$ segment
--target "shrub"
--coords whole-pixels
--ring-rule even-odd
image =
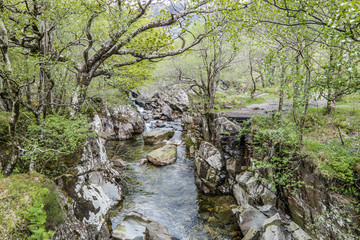
[[[63,116],[55,115],[49,115],[46,119],[42,121],[40,125],[34,124],[29,125],[23,141],[23,153],[21,156],[21,161],[17,168],[24,172],[28,170],[30,164],[34,164],[34,169],[38,172],[43,173],[49,176],[56,176],[66,171],[67,166],[64,160],[66,158],[76,158],[75,155],[85,143],[87,137],[95,136],[95,134],[90,132],[90,127],[85,117],[81,117],[70,119]]]
[[[279,188],[289,188],[296,190],[305,183],[294,178],[294,174],[297,169],[298,164],[297,163],[298,159],[296,152],[298,148],[298,131],[295,124],[286,118],[278,118],[278,116],[269,117],[257,116],[252,119],[251,132],[253,136],[254,156],[252,170],[258,170],[263,173],[264,177],[262,179],[269,182],[273,187],[273,191]]]

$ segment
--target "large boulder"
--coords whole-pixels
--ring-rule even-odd
[[[173,239],[165,227],[159,223],[154,221],[151,219],[146,217],[139,213],[135,212],[132,212],[125,216],[123,220],[115,229],[112,234],[113,239],[118,240],[137,240],[141,239],[154,240],[170,240]]]
[[[154,165],[165,166],[163,165],[168,165],[176,161],[177,149],[178,148],[174,145],[166,145],[164,146],[149,153],[148,153],[147,157],[148,161],[154,164]]]
[[[220,117],[216,119],[215,120],[215,131],[217,135],[220,135],[239,134],[241,127],[237,124],[224,117]]]
[[[224,164],[223,164],[220,151],[213,145],[208,142],[202,142],[200,146],[199,150],[196,155],[195,161],[197,182],[196,182],[199,188],[203,190],[206,193],[217,193],[230,194],[230,187],[226,179],[226,172],[223,168]]]
[[[164,140],[168,140],[173,137],[175,131],[162,129],[156,129],[158,130],[154,130],[143,133],[143,137],[145,144],[156,144],[161,142]]]
[[[155,114],[155,119],[171,120],[180,116],[187,109],[189,104],[189,100],[187,92],[184,89],[173,86],[170,88],[164,88],[158,91],[152,96],[145,99],[145,97],[141,96],[136,99],[136,102],[140,105],[144,105],[144,102],[146,102],[148,108],[152,109]]]
[[[112,108],[104,106],[103,111],[103,116],[101,119],[100,132],[100,136],[105,139],[110,140],[123,140],[130,139],[134,133],[142,133],[145,127],[145,123],[141,115],[134,109],[130,107],[123,105],[118,105]]]
[[[222,169],[223,165],[222,161],[221,160],[221,154],[217,148],[215,146],[208,142],[204,142],[200,145],[199,152],[199,157],[204,160],[212,167],[219,171]]]

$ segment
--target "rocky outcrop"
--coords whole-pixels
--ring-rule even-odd
[[[170,130],[160,129],[156,129],[158,130],[154,130],[143,133],[143,137],[145,144],[149,144],[151,145],[160,143],[164,140],[168,140],[172,138],[174,135],[174,131]]]
[[[166,145],[164,146],[149,153],[148,153],[147,157],[148,161],[155,165],[162,166],[168,165],[176,161],[177,149],[178,148],[174,145]]]
[[[206,142],[202,142],[198,151],[195,159],[196,171],[197,185],[207,193],[219,193],[226,194],[230,192],[229,186],[226,180],[226,174],[224,170],[224,163],[223,165],[221,154],[215,146],[210,143]]]
[[[154,119],[171,120],[180,117],[183,112],[187,110],[189,102],[188,95],[184,89],[176,87],[171,87],[162,89],[157,92],[150,98],[145,98],[142,96],[137,97],[135,101],[139,106],[150,108],[154,113]]]
[[[351,204],[353,200],[340,194],[330,190],[331,186],[331,181],[314,172],[313,166],[309,163],[302,163],[299,174],[304,182],[306,186],[313,186],[312,188],[308,187],[301,188],[294,194],[286,192],[290,215],[298,225],[318,239],[356,239],[355,236],[360,237],[360,229],[356,230],[360,224],[360,219],[355,217],[356,212]]]
[[[252,149],[250,136],[238,136],[241,129],[240,124],[231,121],[220,114],[212,115],[210,119],[210,125],[203,127],[204,122],[199,116],[185,113],[182,119],[184,126],[185,140],[190,156],[195,156],[197,184],[204,193],[232,193],[240,207],[244,211],[236,211],[245,239],[289,239],[352,239],[359,234],[355,229],[359,224],[351,207],[351,200],[330,190],[329,182],[318,175],[307,161],[303,161],[295,178],[305,181],[305,185],[314,187],[302,187],[294,194],[287,190],[274,192],[270,184],[260,179],[260,174],[248,170],[252,163],[251,159]],[[211,134],[202,134],[208,127]],[[212,141],[204,142],[203,138],[207,138]]]
[[[244,235],[243,239],[252,240],[284,240],[299,239],[310,240],[314,238],[312,238],[296,224],[290,220],[290,217],[284,214],[279,210],[269,205],[265,207],[255,207],[247,204],[234,210],[238,218],[239,224],[241,230]]]
[[[85,239],[104,239],[109,237],[109,233],[106,222],[107,217],[109,210],[119,202],[123,197],[122,188],[120,182],[120,175],[112,166],[108,160],[103,142],[100,138],[89,138],[87,143],[84,148],[81,158],[76,167],[71,174],[65,175],[58,180],[58,184],[65,190],[68,197],[67,202],[70,204],[76,218],[86,225],[89,237]],[[94,131],[99,132],[101,128],[100,118],[96,115],[93,125]]]
[[[171,240],[172,238],[168,231],[164,226],[159,223],[154,221],[151,219],[146,217],[139,213],[135,212],[131,212],[125,216],[123,220],[115,229],[112,234],[113,239],[118,240],[135,240],[139,239],[156,240]]]
[[[124,140],[129,139],[134,135],[132,134],[141,133],[144,131],[145,123],[142,117],[136,110],[124,105],[118,105],[112,108],[110,108],[105,105],[103,108],[103,114],[102,112],[103,117],[101,117],[101,123],[99,126],[99,131],[100,135],[103,139],[110,140]]]

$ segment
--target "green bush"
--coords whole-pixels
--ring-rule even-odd
[[[46,119],[42,121],[40,125],[32,124],[27,127],[27,131],[23,140],[23,153],[21,156],[21,161],[17,169],[21,172],[25,172],[29,169],[29,165],[33,163],[36,171],[49,176],[56,176],[65,172],[67,167],[65,159],[68,158],[78,158],[76,155],[84,144],[87,137],[95,136],[95,134],[90,132],[90,126],[88,123],[86,118],[82,116],[77,118],[69,119],[64,116],[54,115],[49,115]]]
[[[253,162],[254,164],[251,170],[258,170],[263,173],[262,180],[267,181],[273,186],[273,190],[280,188],[286,188],[296,190],[304,184],[303,181],[300,181],[294,178],[294,173],[298,170],[297,166],[298,166],[297,162],[299,159],[296,153],[298,149],[298,134],[296,125],[291,121],[286,118],[280,118],[277,116],[265,116],[267,117],[260,116],[252,118],[251,133],[253,136],[254,155]]]

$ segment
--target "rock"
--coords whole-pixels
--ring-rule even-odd
[[[220,117],[215,120],[215,131],[217,135],[222,135],[235,134],[235,135],[239,134],[241,127],[233,122],[224,117]]]
[[[298,225],[292,221],[291,221],[288,227],[287,226],[287,230],[291,233],[292,237],[296,240],[312,240],[312,239],[305,231],[301,229],[299,225]]]
[[[277,198],[276,194],[269,190],[266,185],[259,181],[254,177],[252,172],[248,171],[244,171],[236,176],[236,181],[238,184],[246,193],[241,195],[243,197],[241,200],[242,203],[246,202],[249,203],[261,203],[267,205],[276,205],[276,202]],[[240,196],[238,193],[238,197]]]
[[[167,229],[162,225],[156,222],[152,221],[147,225],[145,235],[147,240],[171,240],[172,238]]]
[[[171,120],[173,119],[172,116],[172,112],[173,112],[171,108],[166,104],[164,103],[161,108],[162,112],[162,115],[165,117],[161,119],[167,120]]]
[[[274,225],[279,227],[281,225],[282,221],[280,216],[279,213],[278,213],[273,216],[265,220],[262,225],[262,230],[265,231],[266,231],[266,228],[270,226]]]
[[[199,149],[199,157],[206,161],[209,165],[216,169],[220,171],[222,169],[223,165],[222,161],[221,160],[221,155],[219,151],[215,146],[208,142],[202,142]]]
[[[165,123],[161,122],[156,122],[155,126],[159,128],[161,128],[166,126]]]
[[[261,240],[287,240],[287,239],[282,229],[278,226],[274,225],[271,225],[267,227],[265,232],[262,235]]]
[[[51,238],[54,240],[60,240],[67,239],[65,240],[91,239],[95,239],[95,235],[94,237],[90,235],[87,229],[86,224],[77,219],[74,214],[74,207],[72,203],[71,205],[71,200],[69,203],[68,197],[64,195],[63,191],[58,191],[58,195],[61,199],[64,204],[65,208],[66,209],[63,209],[65,220],[60,224],[56,226],[54,231],[55,233],[53,237]]]
[[[74,174],[67,176],[64,175],[58,183],[67,194],[71,202],[75,217],[88,227],[87,228],[92,237],[87,239],[93,239],[97,238],[104,239],[109,238],[106,221],[109,210],[119,202],[122,198],[122,188],[120,182],[120,174],[113,168],[107,156],[103,141],[99,138],[88,138],[86,143],[83,149],[81,158],[74,169]],[[92,126],[94,130],[99,133],[101,126],[101,122],[99,117],[95,117]]]
[[[148,159],[146,158],[142,158],[144,159],[141,159],[139,163],[141,164],[139,165],[143,165],[147,163],[148,161]]]
[[[154,130],[147,132],[146,131],[143,135],[143,137],[145,144],[155,144],[160,142],[164,140],[168,140],[173,137],[174,133],[174,131],[162,129],[157,129],[159,130]]]
[[[150,240],[172,240],[171,236],[165,227],[149,218],[146,217],[139,213],[136,212],[132,212],[125,216],[123,221],[116,227],[112,234],[113,239],[118,240],[141,240],[145,239]]]
[[[121,167],[125,167],[127,164],[127,162],[119,158],[112,161],[113,166],[121,168]]]
[[[135,99],[135,103],[141,107],[143,107],[143,109],[146,105],[146,99],[141,96],[139,96]]]
[[[166,145],[149,153],[147,156],[148,161],[149,161],[155,165],[159,165],[161,166],[168,165],[176,161],[177,149],[177,147],[173,145]]]
[[[235,198],[236,199],[239,206],[242,206],[247,204],[248,203],[247,194],[245,190],[242,187],[241,188],[239,184],[235,184],[233,187],[233,194]]]
[[[239,215],[239,225],[243,235],[246,235],[247,233],[252,227],[259,230],[260,232],[262,223],[268,218],[262,213],[258,210],[252,206],[248,204],[246,204],[239,209],[240,214]]]
[[[99,132],[101,137],[108,140],[126,140],[131,138],[134,133],[141,133],[144,129],[145,123],[142,117],[136,110],[124,105],[119,105],[113,108],[109,108],[105,105],[103,108],[103,117],[101,119],[100,131]]]
[[[260,232],[257,228],[253,228],[253,227],[249,229],[249,230],[242,240],[258,240],[260,236]]]

